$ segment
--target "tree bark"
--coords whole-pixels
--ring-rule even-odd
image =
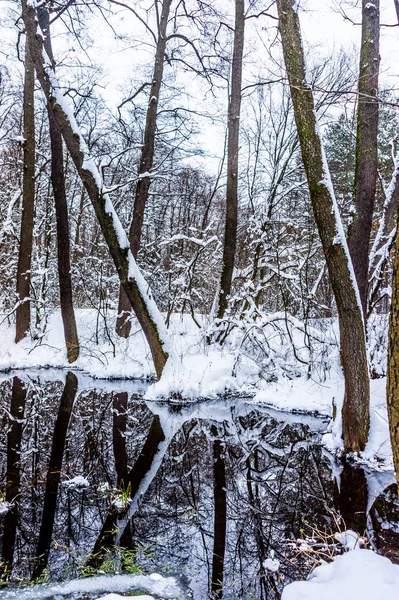
[[[376,188],[378,161],[377,141],[378,127],[378,100],[379,52],[379,23],[380,19],[379,0],[362,0],[362,32],[359,75],[356,151],[354,191],[355,215],[349,231],[349,248],[358,285],[364,316],[367,311],[368,277],[369,263],[369,249]]]
[[[229,106],[228,129],[227,171],[226,209],[224,243],[221,278],[217,301],[216,318],[222,319],[227,308],[229,296],[231,292],[237,239],[238,197],[238,174],[239,140],[242,84],[242,69],[244,42],[245,19],[244,10],[244,0],[235,0],[235,22],[231,85],[231,93]]]
[[[367,441],[370,417],[369,412],[369,399],[370,395],[368,369],[365,341],[365,333],[362,309],[351,262],[333,189],[316,118],[312,91],[306,81],[305,63],[298,15],[294,9],[294,0],[278,0],[279,23],[285,61],[304,166],[306,172],[314,215],[318,229],[337,306],[340,329],[341,356],[345,382],[345,393],[342,413],[344,453],[363,451]]]
[[[48,115],[51,150],[51,176],[56,212],[58,265],[61,310],[68,360],[69,364],[75,362],[79,355],[79,343],[73,303],[70,254],[70,236],[66,192],[63,159],[63,146],[62,137],[56,123],[55,118],[50,107],[48,105]],[[44,34],[44,47],[53,65],[54,64],[50,33],[49,14],[47,8],[38,8],[38,14],[39,24]]]
[[[91,202],[119,276],[145,335],[151,351],[157,376],[160,377],[171,347],[168,334],[161,314],[158,310],[148,286],[138,268],[131,252],[128,240],[109,197],[104,187],[101,176],[85,143],[75,119],[63,96],[53,70],[44,60],[42,36],[36,34],[36,10],[26,0],[22,0],[24,22],[29,35],[31,53],[37,72],[37,76],[58,126]]]
[[[391,307],[388,340],[387,390],[387,404],[390,430],[390,434],[395,472],[398,485],[398,494],[399,492],[399,237],[397,234],[396,239],[395,255],[393,275]]]
[[[25,46],[25,61],[23,103],[23,129],[24,133],[23,156],[23,195],[20,240],[17,274],[17,295],[16,322],[16,343],[22,340],[30,330],[30,298],[31,264],[34,220],[35,174],[35,148],[34,93],[35,70],[29,49],[28,31],[27,31]]]
[[[172,0],[163,0],[156,51],[149,102],[147,111],[144,135],[144,140],[141,154],[138,177],[138,181],[136,186],[133,216],[129,232],[130,247],[135,260],[137,257],[141,239],[145,207],[147,202],[151,179],[149,174],[153,166],[155,142],[157,111],[163,75],[167,38],[166,34],[170,8]],[[121,337],[128,338],[131,328],[130,314],[131,304],[122,286],[120,286],[118,313],[116,325],[116,331]]]

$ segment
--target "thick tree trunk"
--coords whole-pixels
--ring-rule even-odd
[[[16,324],[16,333],[15,340],[17,344],[30,332],[30,298],[31,264],[34,220],[35,174],[35,149],[34,92],[35,71],[29,48],[28,31],[27,33],[25,52],[24,96],[23,115],[24,137],[23,156],[23,195],[21,225],[19,253],[17,272],[17,295]]]
[[[32,579],[36,579],[41,576],[48,564],[56,510],[58,491],[61,478],[62,465],[68,428],[73,406],[78,388],[78,382],[76,377],[72,372],[68,372],[65,385],[60,402],[59,410],[55,424],[50,458],[46,482],[46,486],[41,524],[38,544],[36,556],[37,560],[33,572]]]
[[[345,378],[345,394],[342,415],[344,452],[355,452],[363,450],[367,441],[369,426],[369,398],[370,394],[363,314],[352,266],[324,152],[316,118],[312,91],[306,81],[305,61],[304,57],[298,16],[294,8],[294,0],[278,0],[279,23],[284,55],[304,165],[310,190],[310,196],[317,225],[337,306],[339,320],[342,364]]]
[[[37,76],[64,140],[74,162],[92,204],[109,250],[115,264],[120,280],[123,285],[145,335],[151,351],[157,376],[160,377],[171,348],[169,337],[163,318],[158,310],[148,286],[138,268],[131,252],[129,242],[109,197],[104,187],[101,176],[91,156],[74,117],[63,95],[52,68],[44,60],[42,36],[36,34],[36,12],[34,7],[25,0],[22,0],[24,23],[29,34],[31,54],[34,60]]]
[[[63,159],[63,148],[62,137],[55,120],[52,110],[48,106],[48,114],[51,150],[51,176],[56,212],[58,267],[61,311],[68,359],[70,363],[76,361],[79,355],[79,344],[73,303],[70,256],[70,240],[68,214]],[[54,63],[51,43],[49,21],[49,12],[45,9],[39,7],[38,12],[39,24],[44,34],[44,46],[49,57]]]
[[[217,300],[216,317],[222,320],[228,304],[228,298],[231,292],[236,249],[238,208],[238,173],[239,141],[242,83],[242,69],[244,42],[245,19],[244,10],[244,0],[235,0],[235,24],[231,84],[231,91],[229,107],[228,124],[227,174],[226,205],[226,213],[222,270],[220,282],[220,287]]]
[[[138,180],[136,188],[133,216],[129,232],[130,247],[135,260],[137,257],[141,239],[145,208],[147,201],[151,180],[149,174],[153,166],[156,127],[157,111],[163,75],[167,38],[166,34],[170,8],[172,0],[163,0],[152,80],[149,103],[147,111],[144,135],[144,139],[139,167]],[[119,296],[118,315],[116,325],[116,331],[121,337],[128,338],[131,328],[130,313],[131,305],[122,285]]]
[[[387,381],[387,402],[391,442],[397,482],[399,492],[399,236],[396,236],[396,243],[392,289],[391,311],[390,316],[388,342],[388,358]]]
[[[362,32],[359,77],[356,151],[354,191],[355,215],[349,231],[349,248],[359,290],[364,316],[367,311],[368,277],[369,265],[369,249],[376,188],[378,160],[377,144],[378,124],[378,80],[380,59],[379,54],[379,0],[362,0]]]

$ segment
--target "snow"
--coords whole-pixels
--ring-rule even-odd
[[[254,401],[268,405],[279,410],[287,410],[288,406],[297,412],[309,412],[327,416],[331,416],[333,402],[339,401],[343,394],[343,383],[340,381],[331,381],[324,383],[319,383],[311,379],[306,380],[301,378],[293,380],[284,380],[271,384],[264,389],[259,391],[254,397]]]
[[[368,443],[358,460],[371,465],[376,469],[381,470],[392,470],[393,466],[393,461],[389,433],[388,418],[386,404],[386,378],[375,379],[370,381],[370,427]],[[340,393],[338,397],[338,417],[332,426],[330,431],[324,435],[323,442],[329,451],[335,453],[339,453],[342,448],[340,409],[342,407],[343,393],[343,380],[342,380]]]
[[[353,550],[359,548],[363,545],[363,540],[359,534],[352,530],[345,530],[347,531],[335,533],[334,536],[337,541],[348,550]]]
[[[394,564],[388,559],[377,554],[370,550],[360,549],[336,557],[332,563],[321,565],[314,570],[308,581],[295,582],[285,587],[281,600],[353,600],[358,598],[364,600],[375,600],[380,597],[386,600],[397,600],[399,587],[399,566]]]
[[[122,596],[117,594],[112,593],[97,599],[95,600],[122,600],[126,598],[126,596]],[[143,595],[138,595],[140,596],[135,596],[135,600],[155,600],[153,596]]]
[[[74,478],[64,481],[63,484],[67,486],[69,489],[80,488],[85,488],[90,486],[89,482],[84,476],[78,475],[80,476],[75,476]]]
[[[15,590],[0,590],[0,600],[41,600],[55,596],[59,598],[75,593],[82,594],[108,594],[105,598],[109,599],[113,597],[120,598],[121,596],[115,595],[137,590],[143,590],[158,597],[162,597],[165,600],[183,600],[187,597],[179,585],[176,579],[172,577],[166,578],[154,573],[148,576],[144,575],[128,575],[100,576],[73,580],[63,583],[51,585],[47,584],[32,587],[22,588]],[[150,598],[153,596],[142,596],[145,598]]]
[[[166,398],[171,397],[190,399],[213,397],[238,388],[236,384],[232,379],[232,374],[234,363],[234,355],[213,350],[206,355],[189,355],[176,362],[169,357],[160,381],[152,385],[146,393],[146,399]]]
[[[277,572],[280,566],[280,562],[277,559],[273,558],[267,558],[263,563],[263,567],[268,571],[273,573]]]
[[[0,515],[5,514],[10,510],[11,506],[12,505],[8,502],[3,499],[5,498],[0,498]]]
[[[172,315],[169,330],[175,350],[168,359],[161,380],[149,386],[144,380],[156,377],[148,346],[136,320],[132,320],[132,335],[126,340],[117,336],[112,325],[117,313],[108,308],[106,327],[102,316],[99,321],[96,309],[77,309],[76,315],[81,351],[79,358],[71,367],[67,361],[61,315],[59,310],[49,313],[47,329],[40,342],[26,338],[18,344],[14,343],[15,328],[3,318],[0,322],[0,370],[7,374],[11,370],[18,370],[18,374],[29,383],[30,374],[23,371],[46,367],[46,378],[63,379],[56,368],[73,369],[78,377],[80,391],[93,387],[93,380],[85,375],[113,381],[103,382],[101,386],[108,386],[111,391],[126,391],[145,394],[146,400],[157,401],[163,399],[194,401],[202,398],[217,399],[224,394],[249,396],[258,407],[264,406],[275,410],[331,417],[335,403],[337,416],[324,436],[323,442],[330,452],[339,453],[342,447],[340,415],[344,393],[344,384],[338,349],[338,327],[336,321],[322,321],[307,325],[306,334],[302,322],[282,312],[261,316],[252,332],[255,343],[265,345],[265,358],[253,357],[246,330],[237,328],[222,349],[218,344],[207,345],[205,338],[208,321],[201,314],[195,317],[202,325],[202,330],[196,326],[189,315]],[[379,470],[393,468],[386,405],[386,378],[371,380],[371,424],[369,441],[361,459]],[[381,374],[385,371],[386,351],[380,351],[386,342],[378,342],[385,325],[385,320],[376,318],[369,329],[369,350],[373,355],[373,369]],[[304,343],[305,335],[311,336],[312,352]],[[309,360],[313,366],[309,377]]]

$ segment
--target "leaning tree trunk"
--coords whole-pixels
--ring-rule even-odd
[[[143,225],[145,207],[148,199],[148,195],[151,181],[150,172],[153,166],[157,113],[163,74],[167,39],[166,34],[170,8],[172,0],[163,0],[159,29],[149,102],[147,111],[143,144],[140,161],[137,186],[136,187],[133,216],[129,232],[129,238],[131,250],[135,260],[139,250]],[[116,325],[116,331],[121,337],[128,338],[131,328],[130,314],[131,304],[122,286],[120,286],[118,313]]]
[[[54,196],[56,214],[58,266],[61,312],[68,359],[70,363],[76,361],[79,355],[79,343],[73,304],[70,253],[70,238],[63,158],[63,146],[62,137],[51,109],[48,106],[48,114],[51,150],[51,177]],[[44,47],[52,63],[54,64],[50,34],[49,15],[47,9],[39,8],[38,13],[39,23],[44,35]]]
[[[362,0],[362,32],[359,75],[356,149],[354,195],[355,211],[354,218],[349,231],[349,248],[359,290],[364,316],[367,310],[369,260],[369,248],[376,190],[378,159],[377,143],[378,125],[378,98],[379,54],[379,0]]]
[[[19,252],[17,272],[17,303],[16,314],[16,334],[15,339],[16,343],[22,340],[30,330],[30,298],[31,264],[34,220],[35,172],[35,138],[34,105],[34,85],[35,77],[34,66],[29,49],[28,31],[27,33],[25,52],[25,72],[24,76],[23,111],[24,142],[23,147],[23,196]]]
[[[238,208],[238,173],[239,137],[242,85],[242,70],[245,22],[244,7],[244,0],[235,0],[235,23],[231,83],[231,90],[228,119],[227,169],[226,209],[224,243],[222,266],[222,270],[215,314],[218,319],[222,319],[228,304],[228,298],[231,292],[236,249]]]
[[[398,484],[398,494],[399,492],[399,236],[396,236],[396,243],[394,264],[392,290],[392,294],[388,341],[388,357],[387,380],[387,402],[391,441],[396,477]]]
[[[119,276],[145,335],[151,351],[157,376],[160,377],[168,356],[172,349],[167,330],[162,316],[157,307],[147,284],[138,268],[131,252],[128,239],[103,184],[102,178],[91,156],[71,110],[67,103],[47,57],[45,59],[42,32],[36,33],[36,9],[26,0],[22,0],[24,22],[28,35],[30,51],[35,65],[38,79],[44,92],[50,109],[53,113],[66,145],[71,155],[91,202]]]
[[[306,172],[315,219],[321,240],[339,316],[341,353],[345,382],[345,393],[342,413],[344,452],[355,452],[363,450],[367,441],[370,417],[369,412],[369,382],[365,340],[365,333],[362,309],[351,262],[325,156],[316,118],[312,91],[306,80],[305,62],[298,16],[294,8],[294,0],[278,0],[279,23],[285,61],[304,166]]]

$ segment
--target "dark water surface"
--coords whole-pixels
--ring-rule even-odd
[[[156,573],[178,575],[197,600],[209,598],[242,599],[279,599],[284,585],[294,579],[306,578],[319,556],[329,557],[332,532],[347,528],[368,536],[374,548],[399,562],[399,509],[392,474],[339,465],[320,447],[320,438],[328,423],[320,418],[280,413],[242,399],[217,400],[186,405],[144,402],[145,384],[130,382],[101,382],[85,377],[47,371],[4,377],[0,385],[1,428],[0,435],[0,521],[1,573],[3,585],[17,586],[22,583],[64,580],[101,573]],[[314,551],[299,552],[297,540],[309,537]],[[268,569],[263,563],[272,556],[281,563],[277,572]],[[73,599],[99,597],[88,594],[68,596]],[[10,511],[1,513],[5,501],[11,504]]]

